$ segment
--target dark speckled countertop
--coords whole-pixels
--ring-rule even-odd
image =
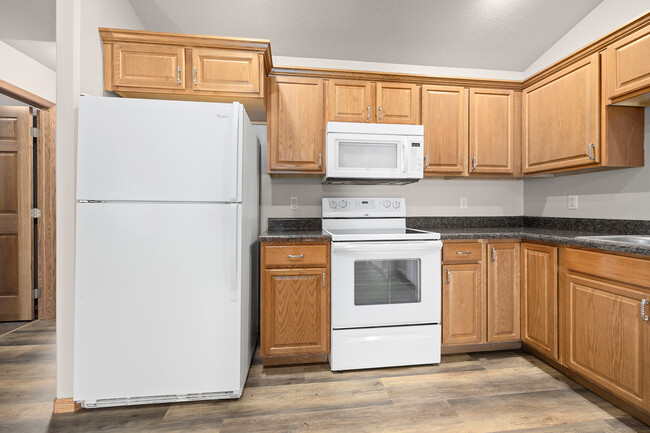
[[[650,246],[579,238],[583,236],[630,235],[650,235],[650,221],[638,220],[617,220],[533,217],[407,217],[407,227],[440,232],[442,240],[473,239],[498,239],[513,238],[528,241],[537,241],[626,253],[650,256]],[[322,233],[319,218],[297,218],[295,219],[269,219],[269,230],[260,235],[260,241],[330,241],[330,236]]]

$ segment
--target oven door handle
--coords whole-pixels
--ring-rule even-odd
[[[371,243],[365,242],[331,242],[331,251],[385,251],[406,250],[410,251],[417,250],[440,250],[442,246],[441,241],[410,241],[406,242],[375,242]]]

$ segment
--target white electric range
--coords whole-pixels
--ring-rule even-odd
[[[401,198],[322,198],[322,229],[331,235],[331,343],[330,366],[333,371],[407,365],[440,363],[441,338],[441,245],[439,233],[406,228],[405,200]]]

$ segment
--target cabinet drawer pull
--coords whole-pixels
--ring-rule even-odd
[[[426,169],[428,166],[428,157],[426,154],[424,157],[424,168]]]
[[[468,255],[473,253],[470,251],[457,251],[456,254],[459,255]]]
[[[649,304],[648,300],[644,299],[641,302],[641,316],[643,321],[648,322],[649,320],[649,318],[645,311],[645,306]]]
[[[472,171],[475,171],[476,169],[477,164],[476,157],[472,157],[471,159],[472,163]]]
[[[370,105],[368,105],[367,108],[367,118],[369,121],[370,117]]]
[[[177,83],[180,84],[182,83],[181,76],[181,67],[179,66],[177,66]]]
[[[492,247],[491,250],[491,256],[490,260],[491,262],[495,262],[496,258],[496,251],[494,247]]]
[[[197,85],[197,67],[194,67],[193,70],[193,79],[194,85]]]
[[[445,284],[450,284],[450,271],[448,268],[446,271],[446,279]]]
[[[592,143],[588,145],[588,156],[590,160],[595,160],[594,149],[595,151],[595,145]]]
[[[326,276],[324,271],[322,274],[322,288],[325,288],[325,280]]]
[[[380,105],[379,108],[379,120],[382,120],[383,115],[382,111],[382,107]]]
[[[299,255],[292,254],[288,254],[288,258],[293,259],[300,258],[304,258],[304,254],[297,254]]]

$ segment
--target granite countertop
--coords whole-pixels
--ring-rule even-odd
[[[270,229],[262,233],[259,237],[259,242],[280,241],[286,242],[297,241],[301,242],[310,241],[330,241],[332,237],[328,234],[324,234],[322,230],[291,229],[287,228],[285,229]]]
[[[538,241],[565,245],[599,249],[609,251],[650,256],[650,246],[590,239],[578,239],[583,236],[632,235],[650,235],[650,221],[634,220],[614,220],[536,217],[407,217],[407,226],[418,229],[427,230],[440,233],[442,240],[479,239],[503,239],[512,238],[527,241]],[[328,241],[332,238],[321,231],[320,218],[304,218],[282,219],[269,219],[269,230],[259,236],[260,241]]]
[[[480,228],[447,228],[437,229],[431,226],[428,230],[439,232],[442,240],[473,239],[496,239],[515,238],[527,241],[538,241],[565,245],[591,248],[633,254],[637,254],[650,256],[650,246],[608,241],[589,239],[578,239],[582,236],[601,236],[614,235],[618,233],[594,232],[526,227]]]

